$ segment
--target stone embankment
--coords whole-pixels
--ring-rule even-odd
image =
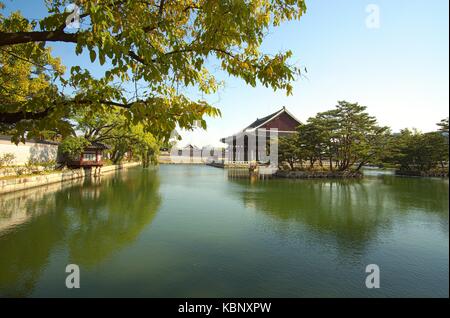
[[[321,178],[326,179],[333,179],[356,178],[360,178],[364,175],[358,171],[298,171],[278,170],[274,176],[278,178],[306,179],[317,179]]]
[[[83,178],[91,176],[89,170],[79,169],[75,169],[71,170],[63,170],[63,171],[45,174],[11,178],[0,179],[0,194],[5,193],[21,190],[58,182],[63,182],[76,179]],[[105,166],[101,168],[101,174],[105,174],[126,168],[128,168],[140,165],[140,162],[131,162],[133,163],[128,163],[116,165]]]
[[[448,178],[449,176],[449,171],[442,170],[430,171],[411,171],[397,170],[396,169],[395,174],[399,176],[405,176],[424,177],[433,177]]]

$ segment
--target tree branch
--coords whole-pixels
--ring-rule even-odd
[[[5,32],[0,32],[0,47],[10,45],[27,43],[32,42],[43,42],[47,41],[52,42],[64,42],[77,43],[79,33],[66,33],[60,30],[58,31],[49,31],[15,32],[11,33]]]
[[[8,125],[15,124],[23,120],[38,120],[44,118],[48,116],[51,109],[52,108],[47,108],[46,110],[39,112],[18,112],[10,113],[4,112],[0,113],[0,124],[6,124]]]
[[[0,124],[8,124],[6,125],[16,124],[23,120],[37,120],[42,119],[48,116],[53,108],[58,105],[66,105],[73,104],[84,105],[88,104],[99,103],[111,106],[119,107],[129,109],[136,103],[142,101],[137,101],[129,103],[122,103],[113,101],[105,100],[78,100],[74,100],[66,101],[59,103],[55,101],[54,106],[48,108],[43,111],[33,112],[26,112],[22,111],[14,112],[0,112]]]

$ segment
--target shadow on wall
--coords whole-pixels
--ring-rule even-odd
[[[53,145],[48,145],[35,143],[30,148],[30,158],[29,156],[30,161],[35,162],[44,162],[55,161],[57,158],[58,149],[57,146]]]
[[[41,142],[32,142],[20,143],[16,145],[7,140],[0,138],[0,156],[6,154],[10,154],[14,155],[14,161],[10,164],[17,165],[24,165],[30,162],[37,162],[41,163],[46,162],[53,161],[57,160],[58,152],[58,146],[57,144]]]

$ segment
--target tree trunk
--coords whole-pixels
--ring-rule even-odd
[[[357,171],[358,171],[364,166],[365,162],[363,161],[361,161],[356,170]]]
[[[148,168],[150,163],[150,151],[146,150],[145,150],[143,154],[142,159],[143,166],[144,168]]]

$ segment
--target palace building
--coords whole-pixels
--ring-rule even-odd
[[[228,144],[227,153],[224,157],[225,161],[232,162],[245,162],[254,161],[259,162],[268,155],[262,152],[267,152],[268,147],[266,147],[271,137],[270,136],[270,129],[277,129],[277,136],[287,136],[296,133],[296,128],[302,123],[284,107],[283,108],[273,113],[262,118],[258,118],[252,123],[241,131],[231,136],[223,138],[219,141]],[[261,140],[266,140],[266,145],[260,145]]]

